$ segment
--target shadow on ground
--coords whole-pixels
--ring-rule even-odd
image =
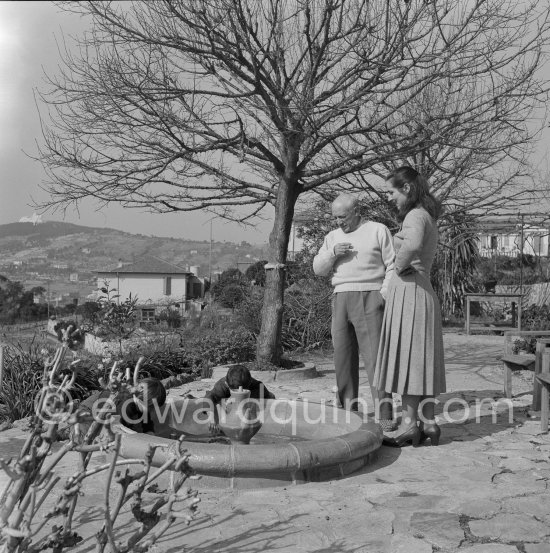
[[[207,532],[211,535],[219,534],[219,538],[214,537],[206,539],[199,545],[187,545],[184,550],[188,553],[210,553],[214,551],[221,553],[256,553],[260,551],[293,551],[298,550],[297,543],[302,540],[298,538],[307,528],[306,523],[301,521],[308,515],[295,515],[288,519],[257,524],[248,528],[241,526],[242,521],[234,520],[238,517],[246,517],[249,513],[243,510],[238,509],[224,517],[217,517],[214,523],[209,516],[199,520],[188,527],[184,527],[181,523],[174,527],[158,542],[161,549],[164,542],[181,544],[170,548],[162,549],[167,553],[181,553],[187,535],[194,532]],[[363,546],[352,545],[341,539],[337,539],[323,547],[315,549],[316,553],[357,553],[365,550]],[[224,536],[222,528],[228,533],[228,527],[234,535]],[[196,542],[196,536],[189,541]]]

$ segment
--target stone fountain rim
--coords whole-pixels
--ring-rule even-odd
[[[350,432],[338,436],[281,444],[227,444],[189,442],[181,444],[190,456],[189,463],[198,474],[215,475],[229,477],[247,475],[258,475],[277,472],[292,472],[345,463],[365,457],[381,446],[383,435],[380,426],[376,423],[363,421],[359,415],[351,413],[353,417],[360,419],[361,424]],[[116,416],[112,429],[121,434],[121,444],[120,455],[124,458],[143,458],[151,444],[161,446],[156,450],[153,460],[153,466],[160,466],[181,447],[180,442],[166,438],[137,433],[121,425]],[[326,406],[331,409],[339,409],[332,406]]]

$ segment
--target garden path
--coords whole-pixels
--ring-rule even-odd
[[[375,462],[359,472],[337,481],[282,488],[235,491],[201,491],[200,513],[191,527],[175,524],[158,546],[161,551],[179,553],[185,544],[187,553],[251,553],[255,552],[300,553],[304,552],[369,553],[550,553],[550,437],[540,434],[540,422],[530,417],[532,374],[524,371],[515,374],[513,408],[499,402],[495,421],[488,401],[479,407],[477,422],[474,406],[483,398],[502,399],[503,370],[497,358],[502,354],[503,338],[496,336],[466,336],[461,332],[444,334],[449,390],[441,400],[453,399],[448,415],[455,421],[442,421],[442,440],[440,446],[396,449],[381,447]],[[308,353],[303,358],[315,362],[321,373],[321,378],[300,382],[270,383],[269,387],[279,397],[333,399],[334,370],[329,356]],[[79,532],[87,538],[74,551],[94,551],[93,531],[102,523],[97,506],[102,500],[101,492],[91,482],[82,501],[89,508],[81,515]],[[19,445],[25,434],[19,426],[0,433],[1,455]],[[169,391],[171,395],[205,392],[212,384],[202,380]],[[74,468],[68,457],[59,469],[59,474],[68,475]],[[361,391],[366,398],[370,395],[366,376],[362,370]]]

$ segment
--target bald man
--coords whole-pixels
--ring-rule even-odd
[[[383,391],[379,392],[373,388],[374,372],[380,338],[387,287],[393,272],[395,256],[391,234],[385,225],[371,221],[363,221],[359,213],[357,200],[351,196],[343,194],[335,199],[332,205],[332,215],[338,228],[329,233],[313,262],[314,273],[321,276],[332,275],[334,290],[332,305],[332,336],[334,348],[334,359],[339,400],[342,407],[353,410],[358,410],[359,374],[359,351],[365,364],[378,418],[384,430],[388,431],[394,427],[390,395]]]

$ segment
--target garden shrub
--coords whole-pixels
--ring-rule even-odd
[[[243,300],[245,296],[245,290],[243,286],[238,284],[227,284],[222,290],[218,298],[219,303],[224,307],[233,308],[237,307]]]
[[[123,355],[121,365],[133,368],[141,356],[145,358],[141,367],[140,376],[150,376],[161,379],[188,374],[191,380],[202,377],[203,370],[221,364],[249,361],[255,357],[255,336],[245,328],[219,325],[212,328],[195,328],[187,329],[180,334],[180,346],[172,346],[161,340],[142,344]]]
[[[547,305],[537,306],[535,303],[522,311],[522,329],[524,330],[541,331],[550,329],[550,307]]]
[[[211,290],[213,298],[223,307],[234,308],[241,302],[250,287],[250,283],[243,273],[238,268],[232,268],[224,271],[220,276],[218,281],[213,285]]]
[[[43,358],[38,347],[33,345],[27,350],[14,346],[7,346],[4,351],[4,373],[2,387],[0,391],[0,421],[14,421],[32,415],[34,411],[34,405],[35,399],[42,386],[43,364]]]
[[[56,334],[57,338],[60,343],[64,341],[64,335],[69,327],[73,327],[67,337],[67,346],[71,349],[76,349],[82,346],[85,340],[85,332],[83,329],[79,328],[75,321],[70,321],[60,320],[54,326],[54,330]]]
[[[328,280],[316,278],[298,280],[286,290],[285,295],[282,334],[282,344],[285,351],[292,351],[297,349],[308,350],[331,344],[331,298],[333,290]],[[238,319],[243,326],[256,335],[260,332],[261,320],[261,312],[263,301],[263,289],[257,287],[242,301],[237,310]]]
[[[169,328],[177,328],[181,327],[182,317],[178,309],[174,309],[170,307],[166,307],[158,314],[158,318],[160,322],[165,322]]]
[[[104,285],[100,290],[102,294],[98,299],[95,307],[88,306],[86,313],[89,318],[84,317],[82,328],[98,337],[104,338],[108,340],[117,340],[119,344],[119,349],[122,353],[122,341],[129,338],[138,328],[137,319],[137,308],[138,298],[129,294],[128,298],[121,302],[115,288],[109,288],[109,282],[104,280]]]
[[[525,351],[526,353],[530,353],[534,354],[536,351],[537,337],[525,339],[518,339],[514,340],[512,348],[512,353],[517,354],[521,351]]]
[[[222,364],[250,361],[255,357],[256,340],[254,334],[245,328],[227,328],[203,329],[182,335],[182,346],[184,365],[198,370]]]
[[[137,348],[131,350],[124,355],[121,366],[133,368],[140,357],[144,357],[140,372],[140,378],[150,376],[155,378],[162,379],[178,375],[184,372],[192,373],[192,370],[184,370],[189,367],[186,352],[181,348],[167,348],[160,342],[155,343],[149,343]]]
[[[236,311],[236,321],[250,332],[257,336],[259,334],[261,326],[261,314],[263,303],[264,289],[259,287],[252,287],[250,293],[246,295]]]
[[[307,350],[325,346],[331,342],[331,299],[333,290],[328,281],[319,279],[308,279],[297,282],[285,293],[285,306],[283,330],[282,337],[283,347],[287,350],[303,349]]]
[[[4,351],[4,374],[2,386],[0,393],[0,421],[14,421],[32,415],[35,407],[35,400],[42,387],[42,380],[45,357],[51,358],[56,350],[50,345],[42,344],[38,339],[25,344],[9,344]],[[71,397],[78,400],[87,397],[91,391],[99,388],[97,364],[96,359],[90,360],[87,364],[83,359],[79,365],[82,369],[77,376],[74,387],[71,391]],[[65,362],[72,362],[71,354],[69,351],[65,358]]]

